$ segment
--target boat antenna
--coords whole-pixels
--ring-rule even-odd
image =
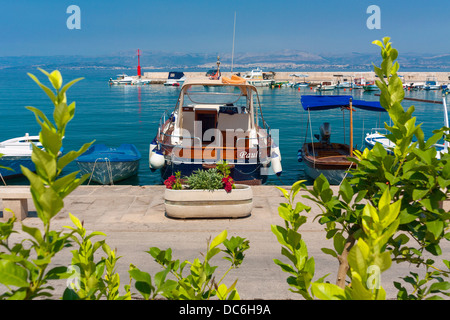
[[[234,54],[235,35],[235,31],[236,19],[236,11],[234,14],[234,20],[233,35],[232,52],[231,70],[231,74],[233,71]]]

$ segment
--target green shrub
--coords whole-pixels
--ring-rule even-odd
[[[208,190],[223,189],[223,184],[222,180],[223,176],[221,172],[215,168],[207,170],[198,170],[194,172],[189,176],[187,178],[187,184],[189,189],[193,189],[195,190],[199,189]]]

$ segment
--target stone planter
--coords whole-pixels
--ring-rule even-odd
[[[166,215],[173,218],[237,218],[246,217],[251,214],[253,203],[252,199],[253,195],[251,187],[246,185],[235,184],[235,188],[229,193],[222,189],[213,191],[205,190],[179,190],[165,189],[165,195],[164,195]]]

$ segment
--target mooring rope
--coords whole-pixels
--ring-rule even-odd
[[[110,182],[111,185],[115,184],[113,183],[112,174],[112,170],[109,158],[97,158],[94,163],[94,165],[91,173],[90,178],[88,182],[88,186],[90,184],[93,174],[94,174],[96,165],[98,160],[105,160],[106,166],[107,166],[107,170]]]

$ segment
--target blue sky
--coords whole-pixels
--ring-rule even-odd
[[[231,53],[232,47],[234,13],[237,17],[236,29],[235,52],[268,52],[289,49],[315,53],[379,52],[371,41],[387,36],[391,37],[395,47],[403,52],[442,54],[450,53],[450,6],[448,0],[390,0],[323,0],[319,1],[287,0],[226,0],[146,0],[111,0],[107,1],[79,0],[0,0],[0,56],[35,55],[63,55],[67,54],[92,55],[114,54],[123,51],[136,50],[203,53]],[[81,30],[70,30],[65,26],[70,14],[66,13],[67,6],[77,4],[81,10]],[[381,11],[381,30],[369,30],[365,24],[371,15],[365,12],[370,5],[378,5]]]

